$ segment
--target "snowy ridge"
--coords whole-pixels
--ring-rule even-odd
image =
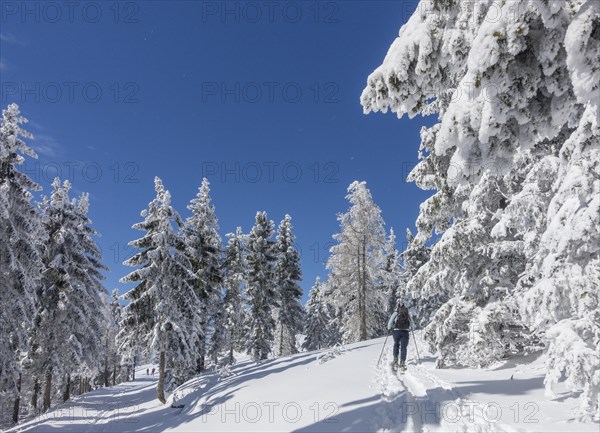
[[[344,346],[343,356],[332,357],[325,364],[318,361],[327,351],[304,352],[299,354],[256,362],[245,358],[231,368],[231,375],[225,378],[216,371],[195,377],[176,389],[163,406],[156,399],[156,376],[146,376],[144,366],[138,370],[136,381],[94,391],[55,408],[40,419],[31,420],[10,431],[45,432],[55,430],[79,432],[188,432],[192,431],[229,432],[339,432],[456,432],[538,431],[542,432],[598,431],[595,423],[578,423],[572,411],[577,405],[577,395],[563,393],[554,401],[544,398],[543,371],[544,357],[523,359],[500,364],[492,369],[434,369],[435,357],[422,348],[423,363],[418,364],[409,350],[408,368],[403,377],[397,377],[389,367],[391,344],[388,340],[381,364],[376,365],[384,340],[380,338]]]

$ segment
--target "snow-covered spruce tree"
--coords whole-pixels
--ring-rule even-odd
[[[331,281],[329,279],[322,283],[322,298],[329,320],[327,326],[327,338],[325,347],[331,347],[342,344],[342,318],[343,310],[336,307],[335,300],[336,286],[334,286],[335,279]]]
[[[62,388],[63,401],[69,399],[72,375],[84,375],[91,377],[98,372],[98,359],[103,357],[102,330],[104,326],[101,297],[107,294],[101,283],[103,278],[101,271],[106,269],[100,262],[100,252],[93,238],[96,234],[87,215],[89,205],[87,193],[78,199],[70,199],[69,194],[71,186],[69,181],[60,182],[57,177],[53,183],[53,190],[50,198],[44,197],[40,205],[48,238],[43,251],[45,270],[37,295],[36,313],[30,339],[31,349],[29,360],[36,389],[38,380],[44,380],[43,408],[44,412],[50,407],[52,394]]]
[[[183,230],[183,238],[186,245],[186,253],[191,264],[195,277],[193,285],[201,304],[200,316],[202,332],[199,336],[200,342],[200,352],[197,360],[196,371],[201,373],[205,368],[205,361],[207,346],[207,342],[205,338],[221,297],[222,274],[221,239],[218,232],[219,228],[214,206],[210,196],[210,185],[208,180],[204,178],[196,196],[187,207],[193,214],[186,220]]]
[[[318,276],[315,283],[311,289],[308,300],[305,307],[305,315],[304,330],[305,338],[302,346],[304,350],[311,351],[321,349],[327,347],[330,339],[328,332],[329,322],[330,318],[327,306],[323,298],[323,284]]]
[[[404,274],[400,264],[400,255],[396,247],[396,237],[393,228],[390,228],[390,232],[384,248],[385,252],[385,257],[380,276],[382,288],[387,297],[387,312],[388,316],[395,311],[398,300],[403,299],[405,281],[403,279]]]
[[[326,338],[322,347],[332,347],[336,345],[342,344],[342,316],[343,310],[336,305],[336,298],[337,288],[335,285],[336,279],[332,277],[332,273],[330,272],[327,280],[320,282],[321,286],[319,291],[321,302],[327,318],[327,332],[325,333]]]
[[[523,314],[529,320],[536,335],[545,335],[548,346],[548,373],[545,381],[549,395],[553,394],[552,387],[566,374],[570,386],[574,389],[582,389],[581,406],[583,414],[590,414],[598,422],[600,390],[600,262],[598,258],[600,243],[600,135],[597,106],[592,110],[588,105],[577,129],[566,141],[559,155],[560,163],[552,189],[553,195],[545,215],[545,229],[539,239],[538,251],[533,257],[524,276],[519,282],[518,293],[524,295]],[[534,185],[548,185],[548,177],[534,179]],[[519,211],[507,217],[515,222],[521,217]],[[524,195],[520,204],[531,204]],[[522,226],[516,225],[512,230],[522,230]],[[507,208],[507,214],[513,210]]]
[[[246,261],[248,265],[246,294],[250,311],[248,319],[247,352],[257,361],[267,359],[272,349],[274,338],[275,321],[273,315],[274,311],[278,306],[275,287],[274,267],[276,259],[275,242],[271,239],[274,233],[274,221],[268,220],[266,212],[257,212],[254,226],[248,237]]]
[[[247,264],[245,254],[246,237],[242,232],[241,227],[237,227],[236,232],[227,234],[229,239],[226,247],[224,273],[224,283],[225,293],[222,306],[222,316],[221,325],[222,341],[219,349],[224,358],[219,362],[224,365],[231,365],[235,363],[234,351],[243,351],[246,336],[245,329],[245,303],[243,297],[246,287],[246,280]]]
[[[206,343],[205,356],[205,362],[207,358],[212,365],[219,367],[220,365],[219,359],[225,343],[223,329],[223,300],[220,296],[215,302],[213,307],[214,311],[211,317],[209,329],[206,332],[209,336]]]
[[[600,256],[600,138],[599,116],[600,90],[600,4],[589,1],[570,9],[556,10],[556,18],[572,18],[568,25],[563,23],[565,59],[577,109],[569,112],[568,126],[577,125],[568,136],[562,135],[553,144],[566,138],[560,147],[556,145],[551,153],[539,161],[525,185],[535,191],[536,187],[545,190],[540,202],[545,203],[550,195],[543,221],[544,229],[539,237],[539,245],[528,266],[527,272],[519,282],[518,291],[526,299],[522,309],[536,335],[543,335],[548,346],[548,371],[545,382],[549,393],[564,373],[572,389],[581,389],[581,413],[599,420],[600,384]],[[520,233],[526,241],[533,237],[518,220],[522,214],[520,207],[526,205],[527,211],[532,203],[528,193],[520,193],[506,208],[506,218],[515,224],[510,231]],[[550,191],[546,190],[552,177]]]
[[[304,321],[303,317],[304,311],[301,301],[303,291],[299,283],[302,277],[300,262],[300,256],[294,246],[295,237],[292,231],[291,216],[286,215],[279,225],[275,247],[277,258],[275,266],[275,281],[279,306],[277,310],[277,325],[276,330],[275,353],[279,356],[297,353],[296,335],[302,331]]]
[[[3,112],[0,121],[0,303],[2,307],[0,311],[0,404],[4,409],[13,400],[13,422],[17,423],[20,409],[20,402],[22,371],[21,361],[28,350],[27,336],[34,310],[35,292],[39,285],[43,267],[41,251],[46,238],[41,217],[32,203],[31,191],[41,190],[39,186],[25,174],[18,171],[18,167],[25,161],[24,155],[37,159],[37,154],[21,139],[32,136],[19,126],[28,121],[21,116],[17,104],[10,104]]]
[[[120,340],[122,345],[131,348],[140,344],[148,355],[157,355],[159,359],[159,381],[157,387],[157,397],[163,404],[165,400],[165,391],[170,391],[193,375],[199,351],[199,338],[202,332],[201,303],[190,282],[194,277],[185,253],[185,245],[174,229],[182,227],[183,223],[179,215],[172,207],[170,193],[165,189],[161,180],[157,177],[155,181],[156,197],[140,215],[145,219],[132,227],[146,232],[142,238],[130,242],[129,246],[141,250],[123,264],[138,268],[120,280],[124,283],[135,282],[137,285],[123,296],[131,302],[125,307]]]
[[[147,359],[143,354],[145,349],[135,340],[134,336],[124,331],[124,327],[125,313],[123,312],[122,318],[117,336],[117,347],[120,354],[120,360],[118,382],[135,381],[135,367],[137,362],[142,359]]]
[[[68,317],[70,325],[74,327],[81,326],[81,320],[85,320],[83,328],[73,332],[70,338],[72,343],[73,335],[77,340],[74,351],[81,351],[81,355],[74,360],[74,367],[72,371],[91,378],[99,374],[100,363],[97,361],[104,358],[105,346],[102,336],[108,324],[105,314],[103,300],[108,294],[101,281],[105,279],[101,272],[109,269],[101,263],[102,254],[94,238],[100,235],[91,225],[92,221],[88,218],[89,208],[89,197],[88,193],[83,193],[77,201],[72,200],[76,222],[73,229],[81,249],[81,256],[74,256],[71,260],[71,280],[77,282],[75,293],[70,296]],[[63,402],[70,398],[71,374],[68,370],[63,378],[64,382]],[[79,258],[80,262],[75,261]]]
[[[68,273],[63,258],[60,254],[65,235],[69,235],[69,248],[73,242],[73,237],[65,223],[65,218],[61,209],[66,202],[70,204],[69,198],[60,197],[66,192],[55,178],[51,200],[44,196],[41,207],[44,218],[44,225],[47,241],[43,247],[44,277],[36,293],[36,311],[33,325],[31,329],[29,343],[31,348],[27,362],[34,377],[34,394],[39,386],[43,386],[42,403],[41,411],[46,411],[50,408],[53,391],[56,387],[52,380],[62,372],[62,361],[66,357],[62,347],[59,343],[68,338],[68,330],[62,325],[65,324],[68,305],[68,293],[73,290],[70,284]],[[54,256],[59,260],[53,261]]]
[[[407,245],[405,249],[401,254],[403,266],[402,285],[399,295],[405,302],[410,310],[415,325],[419,328],[429,323],[429,319],[446,300],[445,292],[438,294],[434,293],[422,297],[420,293],[421,286],[419,285],[421,282],[418,278],[414,278],[417,273],[422,266],[429,261],[431,249],[416,240],[408,227],[406,233]]]
[[[378,336],[384,331],[387,302],[385,294],[379,283],[381,269],[384,259],[385,233],[384,224],[379,207],[375,204],[365,182],[354,181],[348,188],[347,198],[351,205],[347,213],[338,215],[341,232],[332,236],[337,243],[330,249],[331,255],[328,260],[327,267],[330,271],[328,282],[331,286],[334,305],[338,311],[343,343],[361,341]]]
[[[103,334],[103,339],[105,356],[104,361],[104,369],[102,373],[104,386],[116,385],[117,376],[117,368],[120,364],[120,354],[117,343],[117,336],[119,332],[121,319],[121,307],[119,301],[118,289],[114,289],[110,297],[105,297],[105,304],[104,308],[105,320],[106,325]]]
[[[549,389],[563,373],[574,388],[583,389],[581,410],[597,415],[600,384],[600,322],[598,318],[598,241],[597,237],[598,211],[598,128],[600,19],[599,4],[596,0],[447,2],[423,0],[392,46],[383,65],[371,75],[361,98],[365,112],[391,110],[400,115],[439,114],[439,123],[422,132],[422,161],[409,176],[422,188],[438,190],[420,209],[417,238],[427,239],[433,230],[444,233],[432,250],[431,260],[417,273],[429,286],[424,292],[446,291],[449,300],[438,312],[434,331],[428,336],[442,351],[442,363],[455,348],[462,348],[455,362],[481,365],[526,349],[529,343],[521,319],[548,348],[548,369],[546,380]],[[468,340],[454,346],[458,336],[451,328],[467,331],[469,321],[478,325]],[[459,258],[457,252],[472,252],[468,260]],[[491,343],[492,350],[477,350]]]

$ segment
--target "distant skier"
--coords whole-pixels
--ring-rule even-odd
[[[149,376],[150,375],[149,368],[146,369],[147,376]]]
[[[156,375],[155,374],[155,368],[152,368],[152,376]]]
[[[409,330],[411,326],[410,316],[408,310],[402,301],[400,301],[395,312],[391,316],[388,323],[388,330],[392,331],[394,341],[393,350],[393,357],[392,368],[395,372],[398,367],[398,355],[400,351],[400,369],[404,371],[407,368],[405,363],[407,354],[407,349],[409,341]]]

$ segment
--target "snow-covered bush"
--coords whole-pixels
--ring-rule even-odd
[[[336,358],[337,357],[343,355],[346,351],[346,350],[343,345],[337,344],[325,352],[317,356],[317,360],[319,364],[322,364]]]

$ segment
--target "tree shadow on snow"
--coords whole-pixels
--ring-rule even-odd
[[[123,424],[132,419],[131,415],[145,410],[139,409],[139,405],[155,398],[156,394],[156,381],[148,380],[148,384],[140,388],[135,388],[125,383],[111,387],[102,388],[77,396],[66,402],[55,405],[48,412],[38,415],[32,419],[15,427],[15,431],[26,432],[43,432],[57,430],[80,433],[83,425],[88,429],[93,427],[95,423],[103,420],[107,412],[111,413],[110,423],[117,422]],[[114,400],[116,395],[118,399]]]
[[[314,361],[311,355],[301,356],[296,356],[281,360],[276,360],[267,363],[272,367],[265,369],[265,363],[260,364],[261,370],[256,367],[243,370],[232,376],[220,380],[218,373],[210,373],[199,376],[189,381],[177,390],[181,396],[175,400],[174,404],[184,404],[183,409],[172,408],[168,405],[152,413],[151,419],[144,417],[144,426],[133,430],[140,432],[150,432],[161,431],[174,428],[199,419],[208,421],[209,417],[221,417],[225,414],[227,421],[236,415],[227,414],[222,410],[227,402],[235,397],[238,391],[248,386],[247,382],[262,378],[271,374],[279,373],[291,368],[297,367]],[[120,431],[132,431],[131,425]],[[272,366],[283,364],[277,367]]]
[[[316,420],[313,424],[294,430],[294,433],[317,433],[352,432],[361,433],[374,432],[383,430],[396,432],[396,431],[424,432],[424,424],[421,419],[421,415],[415,405],[411,396],[403,390],[385,400],[380,394],[368,398],[344,404],[341,408],[370,402],[371,404],[340,412],[326,418]],[[428,424],[440,424],[432,418]]]
[[[540,376],[524,379],[506,379],[484,380],[470,381],[454,382],[456,390],[465,396],[476,393],[482,393],[490,395],[522,395],[529,390],[540,389],[544,387],[543,381],[545,376]]]
[[[517,358],[507,359],[502,364],[497,367],[493,367],[488,370],[492,371],[496,371],[514,368],[521,365],[525,366],[530,365],[542,355],[542,352],[535,352],[528,355],[521,356]]]
[[[340,413],[322,420],[317,420],[311,425],[295,430],[298,433],[331,433],[339,431],[348,432],[373,432],[383,430],[395,432],[405,431],[418,432],[429,431],[443,426],[454,431],[482,428],[476,420],[472,420],[461,411],[465,410],[457,400],[458,395],[468,398],[469,394],[478,393],[510,395],[521,395],[531,389],[538,389],[543,381],[542,377],[521,380],[493,380],[460,382],[454,383],[454,388],[448,389],[441,387],[427,389],[427,395],[422,397],[413,395],[404,388],[389,396],[378,395],[346,403],[339,407]],[[493,424],[486,427],[495,428]],[[352,409],[356,404],[361,406]]]

